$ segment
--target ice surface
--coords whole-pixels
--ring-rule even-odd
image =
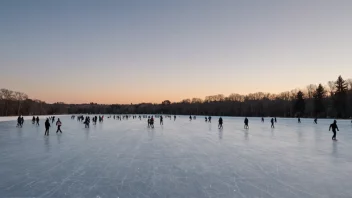
[[[104,123],[85,129],[83,124],[67,117],[61,117],[63,134],[55,134],[55,127],[51,129],[49,138],[44,136],[43,119],[39,128],[25,120],[24,128],[15,128],[15,121],[0,122],[0,197],[55,197],[94,198],[103,197],[135,198],[139,197],[162,198],[178,197],[183,198],[195,197],[200,198],[216,197],[263,198],[352,198],[352,192],[352,127],[350,121],[337,121],[341,132],[337,132],[338,143],[331,140],[332,133],[327,130],[332,120],[318,120],[318,126],[310,119],[302,119],[302,123],[298,124],[296,119],[279,119],[275,129],[271,129],[269,119],[262,123],[259,118],[249,118],[249,131],[243,129],[243,118],[224,118],[224,128],[220,132],[217,128],[217,118],[213,116],[212,123],[205,123],[203,117],[198,116],[197,120],[189,121],[188,116],[180,117],[175,121],[165,118],[162,128],[156,118],[155,129],[148,129],[146,120],[132,119],[119,121],[111,119],[105,119]]]

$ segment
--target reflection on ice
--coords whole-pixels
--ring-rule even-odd
[[[337,142],[331,140],[332,132],[327,131],[332,120],[318,120],[318,124],[314,124],[313,119],[301,119],[301,124],[297,123],[297,119],[279,119],[272,130],[268,117],[263,124],[260,118],[249,118],[249,129],[244,129],[243,118],[231,118],[223,117],[224,129],[218,129],[218,117],[213,117],[212,123],[204,122],[204,117],[199,116],[191,121],[188,116],[181,116],[176,119],[164,119],[163,127],[159,125],[159,119],[155,124],[155,129],[147,128],[145,119],[114,120],[105,118],[104,122],[85,128],[83,124],[67,117],[61,117],[63,134],[56,134],[56,127],[51,128],[49,136],[45,137],[43,123],[38,127],[29,122],[25,122],[23,128],[16,128],[15,121],[0,122],[0,197],[162,197],[242,197],[295,198],[352,197],[352,189],[350,185],[352,174],[352,157],[351,153],[352,129],[350,121],[338,120]]]

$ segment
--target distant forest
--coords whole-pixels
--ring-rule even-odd
[[[221,94],[208,96],[203,99],[198,98],[186,99],[179,102],[173,102],[166,100],[159,104],[146,103],[125,105],[119,104],[112,104],[110,105],[93,103],[87,104],[67,104],[60,102],[49,104],[36,99],[30,99],[26,94],[5,89],[1,89],[0,94],[0,116],[33,115],[74,114],[167,114],[190,115],[201,115],[244,116],[254,116],[265,117],[269,116],[284,117],[316,117],[325,118],[329,117],[340,118],[348,118],[352,117],[352,79],[344,80],[340,75],[336,81],[330,81],[325,85],[320,84],[316,85],[312,84],[303,89],[296,89],[276,94],[259,92],[246,95],[242,95],[233,93],[226,97]]]

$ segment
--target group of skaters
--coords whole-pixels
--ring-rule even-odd
[[[94,116],[92,119],[92,120],[95,126],[99,118],[99,123],[102,123],[104,120],[104,116]],[[88,120],[89,122],[89,119]]]
[[[50,116],[52,117],[47,118],[45,122],[45,135],[48,136],[49,134],[49,130],[51,126],[50,122],[50,120],[53,124],[55,120],[55,116]],[[19,127],[22,128],[24,121],[24,120],[23,116],[19,116],[17,120],[17,126],[15,127]],[[39,126],[40,121],[39,116],[35,117],[34,115],[32,118],[32,124],[36,124],[36,126]],[[56,133],[60,132],[61,133],[62,133],[61,126],[62,124],[59,118],[56,123],[57,129]]]
[[[77,121],[79,122],[83,122],[83,123],[85,126],[85,128],[89,128],[91,120],[91,118],[88,116],[84,117],[83,115],[79,115],[81,116],[77,116]],[[104,120],[104,116],[93,116],[92,119],[92,121],[95,126],[98,121],[99,118],[99,122],[102,123]]]
[[[23,116],[19,116],[17,119],[17,126],[16,127],[22,128],[23,124],[24,124],[24,120]]]
[[[147,119],[148,124],[148,128],[154,128],[154,120],[153,116],[148,116],[148,121]],[[162,115],[161,118],[160,122],[162,122]]]
[[[55,116],[52,117],[48,118],[47,118],[45,122],[45,135],[48,136],[49,136],[49,130],[51,126],[50,121],[51,119],[52,123],[55,121]],[[59,117],[56,123],[57,129],[56,133],[60,132],[61,134],[62,132],[61,128],[62,124],[61,119],[60,121]]]
[[[53,123],[55,122],[55,116],[50,116],[52,117],[47,118],[45,122],[45,135],[49,136],[49,130],[51,126],[50,122]],[[334,120],[334,122],[330,125],[329,130],[333,132],[332,140],[337,141],[336,136],[336,131],[339,131],[336,120]],[[90,121],[90,117],[88,116],[84,117],[82,114],[81,116],[77,116],[77,120],[82,122],[85,124],[85,128],[89,128]],[[154,117],[152,116],[143,115],[143,118],[147,118],[148,124],[148,128],[154,128]],[[103,122],[104,118],[104,116],[93,116],[92,120],[94,124],[96,124],[99,118],[99,122]],[[15,127],[19,127],[22,128],[24,121],[24,120],[23,116],[19,116],[17,120],[17,126]],[[62,132],[61,128],[62,124],[62,123],[59,118],[56,123],[57,129],[56,133],[60,132],[61,134]],[[130,115],[116,116],[114,114],[113,118],[119,120],[124,119],[128,120],[129,116]],[[35,125],[39,126],[39,122],[40,120],[38,116],[37,117],[33,116],[32,120],[32,124],[37,124]],[[275,123],[277,123],[277,119],[278,118],[274,117],[270,120],[271,124],[271,128],[275,128]],[[218,121],[218,127],[219,129],[223,129],[223,119],[221,116]],[[244,127],[245,129],[249,129],[249,121],[247,117],[245,117],[244,122]],[[211,123],[211,116],[207,116],[209,117],[205,117],[205,122],[207,122]],[[156,116],[160,118],[160,125],[163,125],[163,117],[162,115],[158,116]],[[140,114],[139,116],[133,115],[132,118],[134,119],[138,118],[141,120],[142,116]],[[193,116],[189,116],[190,121],[195,120],[196,116],[191,117]],[[301,119],[302,118],[298,117],[298,123],[301,123]],[[313,123],[317,124],[317,118],[315,118]],[[264,123],[264,117],[262,117],[260,121]],[[177,116],[175,114],[174,116],[174,120],[175,122]],[[171,115],[167,115],[169,116],[164,116],[171,119]],[[74,114],[71,118],[71,119],[75,119],[75,118]],[[112,116],[108,117],[109,118]]]
[[[334,120],[334,122],[330,125],[329,130],[330,131],[332,130],[333,133],[332,140],[337,141],[336,136],[336,130],[339,131],[336,120]],[[273,119],[272,117],[270,121],[271,123],[271,128],[275,128],[275,123],[277,123],[277,119],[275,116]],[[244,129],[249,129],[249,121],[247,117],[245,117],[244,122]],[[221,116],[218,121],[218,127],[219,129],[223,129],[223,120]],[[211,117],[209,116],[210,117],[205,117],[205,122],[211,122]],[[317,118],[315,118],[314,121],[315,124],[317,124]],[[301,120],[299,116],[298,121],[298,123],[301,123]],[[262,117],[261,120],[264,124],[264,117]],[[192,119],[192,116],[189,116],[190,120]],[[352,124],[352,121],[351,122]]]
[[[205,122],[207,122],[211,123],[211,116],[207,117],[207,115],[205,118]]]
[[[336,130],[339,131],[336,120],[334,120],[334,121],[330,126],[328,131],[332,130],[333,134],[332,140],[337,140],[336,137]],[[148,128],[154,128],[154,117],[152,116],[143,115],[143,118],[147,118]],[[116,119],[121,120],[121,118],[124,119],[128,120],[131,116],[130,115],[116,116],[114,114],[113,118]],[[275,123],[277,123],[277,118],[275,117],[270,118],[271,128],[275,128]],[[244,129],[249,129],[249,119],[245,116],[244,123]],[[221,116],[218,121],[218,127],[219,129],[223,129],[223,119]],[[88,115],[85,119],[84,123],[86,124],[86,128],[89,128],[90,119]],[[205,117],[205,122],[207,122],[211,123],[211,116],[207,116],[209,117]],[[163,125],[163,117],[162,115],[158,116],[156,116],[160,118],[160,125]],[[196,120],[196,116],[194,116],[190,115],[189,117],[190,121],[195,120]],[[97,116],[96,116],[92,118],[94,123],[95,122],[96,124]],[[103,117],[99,116],[99,121],[101,122],[103,121]],[[85,118],[82,116],[80,116],[76,119],[80,119],[79,118],[83,120]],[[298,123],[301,123],[301,119],[302,118],[298,117]],[[315,118],[313,123],[317,124],[317,118]],[[137,116],[135,115],[133,115],[132,118],[136,120]],[[264,117],[262,117],[260,121],[264,123]],[[168,118],[167,117],[171,119],[171,115],[168,115],[164,117]],[[140,114],[138,117],[141,121],[142,116]],[[174,120],[175,122],[177,116],[175,114],[174,116]]]
[[[192,120],[192,116],[190,114],[189,118],[191,122]],[[196,120],[196,116],[193,116],[193,120]]]
[[[84,123],[85,127],[85,128],[89,128],[90,121],[90,117],[88,116],[87,116],[86,117],[83,123]],[[94,117],[94,120],[96,124],[96,117]]]
[[[32,124],[37,124],[35,125],[39,126],[39,120],[40,122],[39,116],[35,117],[34,115],[32,119]]]

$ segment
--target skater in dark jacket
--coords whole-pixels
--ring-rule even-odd
[[[20,115],[17,120],[17,126],[15,127],[22,127],[22,119]]]
[[[274,118],[272,118],[271,121],[271,128],[275,128],[274,125]]]
[[[218,128],[221,129],[223,128],[223,120],[221,116],[219,119],[219,121]]]
[[[330,132],[332,128],[333,135],[332,138],[332,140],[336,140],[334,141],[338,140],[336,138],[336,128],[338,132],[339,130],[337,124],[336,125],[337,121],[335,119],[334,122],[330,125],[329,130]]]
[[[49,134],[50,122],[48,118],[45,123],[45,135],[49,136]]]
[[[249,122],[247,116],[244,121],[244,128],[247,129],[249,128],[248,124]]]

